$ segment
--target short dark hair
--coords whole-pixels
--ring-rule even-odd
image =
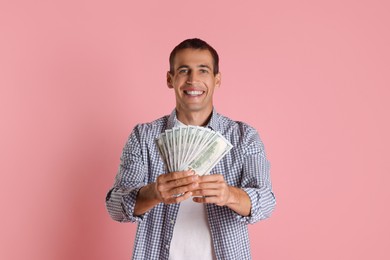
[[[196,38],[191,38],[193,39],[187,39],[183,41],[178,45],[174,48],[170,54],[169,60],[170,66],[170,73],[174,75],[174,60],[177,53],[181,50],[189,48],[193,49],[204,50],[208,50],[212,56],[213,60],[213,72],[215,76],[219,71],[219,57],[217,51],[211,46],[206,42],[200,39]]]

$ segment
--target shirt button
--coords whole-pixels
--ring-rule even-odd
[[[174,220],[172,218],[170,221],[170,224],[174,224]]]
[[[166,249],[169,249],[169,245],[166,245]]]

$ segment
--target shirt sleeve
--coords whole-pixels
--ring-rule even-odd
[[[143,161],[138,126],[136,126],[130,136],[122,152],[120,165],[116,176],[114,186],[108,193],[106,197],[106,207],[113,220],[120,222],[139,222],[144,220],[148,213],[138,216],[134,216],[134,208],[138,192],[145,184],[146,169]]]
[[[270,174],[270,164],[266,157],[263,143],[262,143],[258,134],[253,128],[246,136],[243,148],[244,159],[243,163],[241,187],[249,196],[251,203],[251,211],[249,216],[244,217],[237,214],[237,218],[241,221],[250,224],[256,223],[257,221],[265,219],[269,217],[275,208],[276,202],[271,183]]]

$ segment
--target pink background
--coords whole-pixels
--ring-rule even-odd
[[[136,225],[115,223],[106,212],[104,202],[106,193],[113,183],[123,146],[134,125],[139,122],[147,122],[170,112],[174,107],[174,93],[165,84],[169,51],[184,38],[197,37],[205,39],[219,51],[221,58],[222,85],[215,95],[216,110],[232,118],[248,122],[259,130],[272,165],[272,177],[278,205],[271,219],[250,226],[253,258],[282,260],[329,259],[390,259],[390,188],[389,138],[390,86],[390,4],[387,0],[277,1],[195,1],[51,1],[3,0],[0,4],[0,104],[1,128],[0,138],[1,206],[0,259],[130,259]]]

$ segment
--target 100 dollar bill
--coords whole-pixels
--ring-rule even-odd
[[[211,170],[230,150],[234,146],[219,133],[203,127],[193,126],[187,126],[185,127],[177,127],[167,130],[156,139],[156,145],[168,172],[187,170],[190,169],[195,171],[199,175],[208,174]]]

